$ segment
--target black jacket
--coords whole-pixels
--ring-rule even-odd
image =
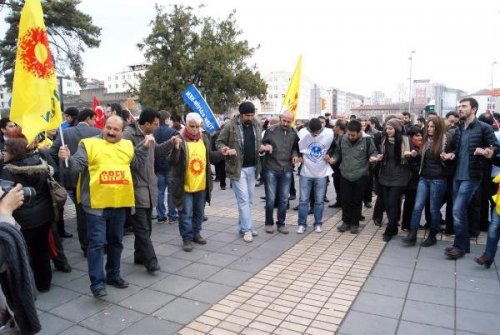
[[[493,128],[489,125],[476,119],[469,125],[470,132],[469,139],[469,146],[468,150],[469,154],[469,176],[473,179],[481,179],[485,164],[487,164],[486,157],[474,155],[474,151],[479,147],[483,148],[493,146],[495,150],[495,155],[499,153],[500,149],[496,143],[496,138],[494,134]],[[457,160],[460,149],[461,137],[464,125],[461,121],[459,128],[458,126],[454,134],[452,143],[454,152]]]
[[[21,184],[25,187],[31,187],[35,189],[36,194],[31,201],[25,200],[22,206],[15,210],[13,214],[14,218],[20,225],[22,230],[32,229],[44,225],[49,224],[54,220],[54,215],[51,198],[47,183],[47,179],[49,171],[47,163],[41,159],[40,154],[34,153],[25,158],[17,161],[6,162],[0,172],[0,178],[6,180]]]
[[[454,170],[454,161],[444,161],[439,157],[435,158],[434,160],[431,156],[430,148],[427,148],[425,152],[422,153],[420,164],[420,176],[431,179],[443,179],[453,174]],[[450,152],[452,147],[452,143],[451,136],[447,134],[447,142],[444,149],[446,153]]]
[[[178,133],[176,130],[164,124],[159,126],[154,132],[155,140],[157,144],[161,144],[167,141],[172,137],[177,135]],[[154,169],[155,173],[169,173],[170,169],[170,165],[167,161],[167,157],[161,155],[155,158]]]

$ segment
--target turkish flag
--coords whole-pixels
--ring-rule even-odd
[[[105,114],[103,108],[100,104],[96,97],[94,95],[93,100],[93,109],[96,115],[95,116],[95,127],[99,129],[103,129],[104,127],[105,121],[106,119]]]

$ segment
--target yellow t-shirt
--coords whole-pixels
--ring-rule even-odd
[[[204,143],[202,140],[199,140],[195,142],[186,142],[187,148],[188,163],[187,168],[185,174],[184,191],[191,193],[202,191],[206,189],[206,166],[207,162],[206,151]]]

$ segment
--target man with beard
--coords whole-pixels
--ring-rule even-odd
[[[251,212],[253,203],[256,176],[259,175],[261,168],[260,164],[259,153],[268,152],[272,150],[271,145],[261,145],[261,125],[254,119],[255,111],[255,107],[253,103],[248,100],[240,104],[239,109],[240,115],[235,117],[228,123],[224,127],[216,141],[216,146],[226,158],[226,172],[231,181],[232,188],[236,195],[239,213],[239,231],[245,242],[252,242],[253,238],[258,233],[253,228]]]

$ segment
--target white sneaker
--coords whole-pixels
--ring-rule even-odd
[[[252,231],[249,231],[245,232],[243,236],[243,240],[246,242],[252,242],[253,240]]]
[[[305,226],[299,225],[298,229],[297,230],[297,234],[303,234],[305,232],[306,228]]]
[[[321,225],[316,225],[315,228],[315,232],[319,233],[323,232],[322,231]]]
[[[258,236],[258,232],[255,230],[251,230],[252,236]]]

